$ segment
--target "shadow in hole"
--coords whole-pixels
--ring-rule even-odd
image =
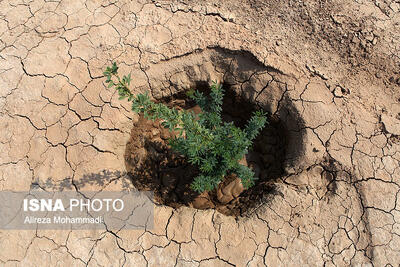
[[[128,143],[125,155],[125,161],[130,179],[135,188],[139,190],[150,190],[154,192],[155,200],[157,203],[167,205],[176,208],[183,205],[189,205],[199,194],[190,189],[190,185],[194,178],[198,173],[198,169],[187,163],[184,157],[177,154],[168,147],[165,142],[152,140],[148,137],[144,136],[143,141],[143,149],[138,149],[132,138]]]

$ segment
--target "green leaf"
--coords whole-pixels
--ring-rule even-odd
[[[113,74],[117,74],[118,68],[116,62],[113,62],[112,66],[111,67],[110,72]]]

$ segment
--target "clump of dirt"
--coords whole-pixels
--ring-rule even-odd
[[[273,182],[284,174],[283,166],[286,142],[285,129],[277,116],[269,116],[269,123],[254,141],[253,148],[241,162],[251,168],[259,179],[256,181],[256,185],[245,191],[239,178],[233,174],[225,178],[215,191],[198,194],[190,188],[190,184],[199,173],[198,169],[187,162],[184,156],[178,154],[169,148],[167,140],[176,134],[161,126],[160,121],[150,121],[141,116],[133,126],[130,138],[126,147],[125,158],[127,170],[135,187],[140,190],[154,190],[155,202],[177,208],[184,205],[200,209],[214,208],[226,215],[243,216],[249,213],[266,199],[274,189]],[[224,121],[233,121],[236,126],[243,128],[255,109],[255,104],[247,102],[224,85],[226,93],[224,99],[222,117]],[[188,109],[198,113],[201,109],[182,94],[163,99],[168,106],[180,109]],[[207,91],[207,87],[200,86],[199,91]]]

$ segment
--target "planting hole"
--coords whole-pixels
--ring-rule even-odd
[[[254,111],[261,108],[269,112],[268,119],[269,123],[256,138],[246,157],[241,163],[250,167],[258,178],[254,186],[245,191],[235,175],[227,176],[223,182],[213,191],[200,194],[191,189],[190,185],[199,172],[197,168],[189,164],[185,158],[168,147],[167,140],[175,134],[162,127],[159,121],[150,121],[141,116],[138,121],[134,123],[126,149],[125,156],[126,167],[133,184],[139,190],[152,190],[154,194],[156,203],[173,207],[188,206],[200,209],[216,209],[223,214],[235,216],[242,216],[247,215],[274,196],[274,184],[280,181],[285,175],[285,169],[289,162],[293,163],[302,149],[302,140],[301,131],[296,131],[300,120],[290,102],[285,99],[283,91],[284,83],[271,84],[277,79],[268,74],[269,70],[247,53],[232,53],[222,50],[215,50],[211,62],[219,62],[220,66],[227,66],[223,60],[218,60],[217,56],[228,60],[255,66],[248,78],[241,81],[234,80],[238,75],[226,69],[222,72],[223,88],[225,92],[222,115],[223,121],[232,122],[242,130]],[[181,85],[173,84],[169,78],[171,88],[168,88],[169,95],[164,92],[158,94],[158,101],[165,103],[170,107],[191,110],[196,113],[201,110],[195,103],[186,96],[186,92]],[[199,79],[189,86],[208,95],[210,90],[209,83]],[[251,77],[258,76],[257,82],[251,82]],[[294,137],[292,133],[296,133],[298,140],[293,141]],[[185,73],[194,73],[187,69]],[[276,91],[282,94],[278,98]],[[288,129],[289,124],[294,130]],[[259,84],[264,84],[260,89]]]

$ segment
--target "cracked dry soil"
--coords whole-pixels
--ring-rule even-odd
[[[285,151],[281,163],[282,173],[273,182],[275,192],[244,216],[227,216],[214,209],[200,210],[188,207],[175,208],[160,204],[155,207],[154,228],[139,230],[102,231],[0,230],[0,261],[2,266],[400,266],[400,71],[400,11],[400,2],[392,0],[271,1],[239,0],[228,1],[156,0],[151,1],[37,0],[2,0],[0,4],[0,185],[2,190],[27,191],[34,185],[47,189],[92,190],[118,190],[134,187],[126,173],[125,153],[133,125],[140,119],[131,112],[129,104],[118,100],[116,93],[104,85],[103,69],[112,61],[117,61],[122,74],[132,72],[134,93],[149,90],[155,99],[166,99],[198,84],[218,80],[228,84],[232,91],[247,101],[266,109],[279,118],[285,130]],[[243,107],[234,106],[238,113]]]

